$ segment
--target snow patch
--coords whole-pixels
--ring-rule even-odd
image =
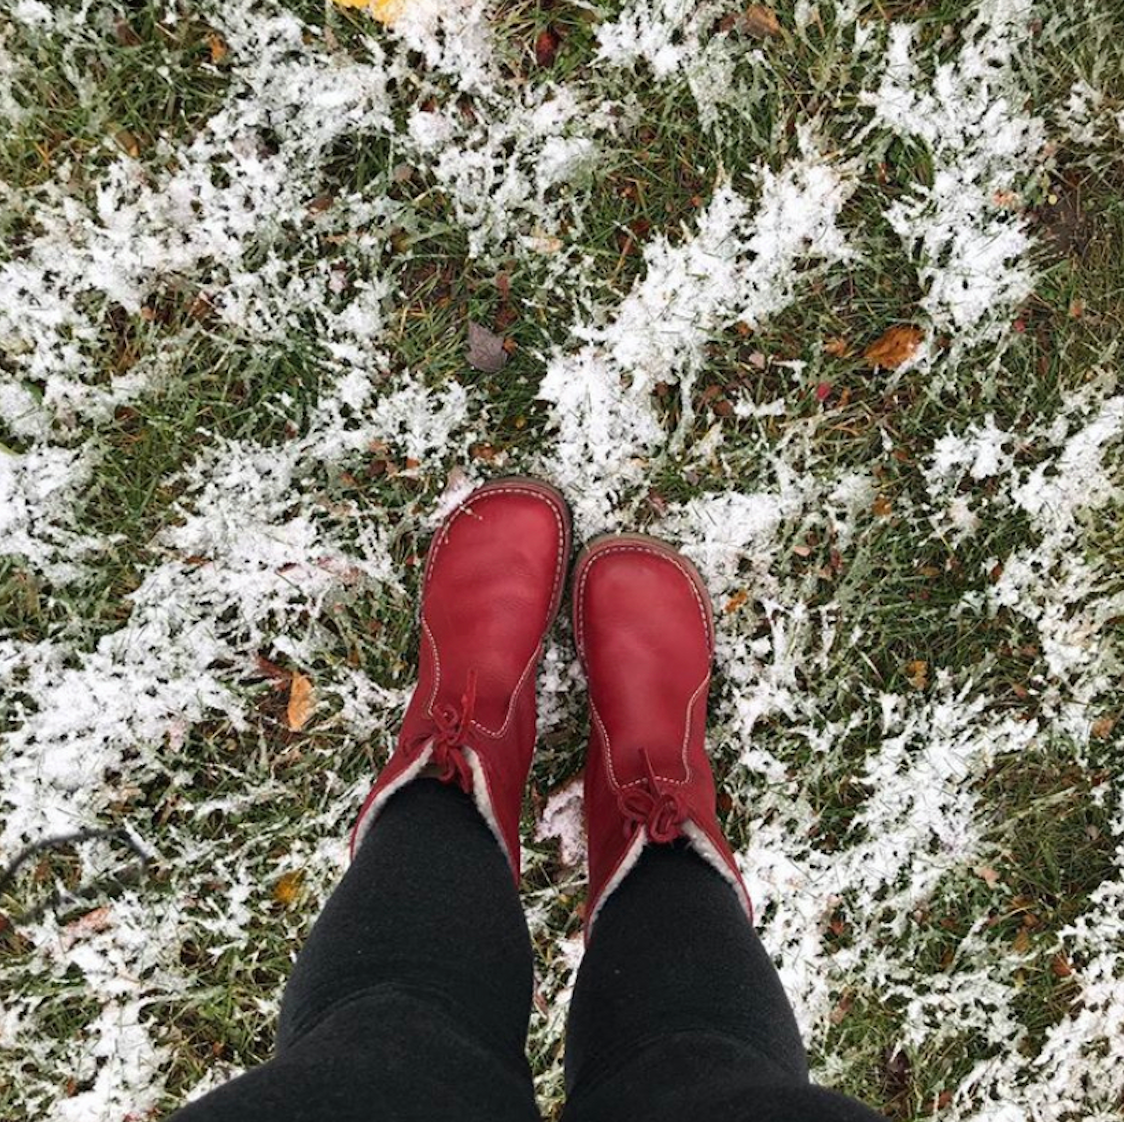
[[[1023,111],[1025,96],[1019,85],[1019,58],[1030,37],[1031,14],[1024,0],[986,0],[964,34],[964,44],[956,60],[938,64],[931,86],[921,76],[915,44],[917,28],[908,24],[891,25],[884,72],[878,90],[861,95],[874,112],[877,123],[900,137],[924,144],[932,154],[934,169],[932,186],[920,186],[885,210],[887,218],[916,262],[925,293],[921,303],[937,332],[951,332],[955,353],[1003,337],[1013,311],[1032,291],[1033,271],[1028,256],[1032,243],[1022,211],[1021,197],[1042,157],[1046,134],[1042,120]]]

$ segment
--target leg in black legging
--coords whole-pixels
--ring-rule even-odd
[[[243,1122],[259,1118],[277,1122],[354,1122],[448,1119],[457,1122],[532,1122],[538,1118],[525,1048],[532,989],[532,954],[525,921],[506,858],[469,797],[456,788],[421,778],[392,796],[324,909],[296,963],[283,1000],[276,1057],[178,1112],[174,1122]]]
[[[649,848],[600,911],[579,971],[570,1013],[565,1056],[568,1099],[564,1122],[617,1122],[723,1118],[724,1122],[751,1120],[872,1119],[878,1117],[861,1105],[809,1085],[806,1058],[795,1019],[775,968],[729,884],[682,841]]]

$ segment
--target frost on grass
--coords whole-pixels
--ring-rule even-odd
[[[1042,160],[1045,137],[1043,121],[1024,110],[1026,96],[1019,79],[1021,56],[1031,33],[1032,7],[1024,0],[986,0],[964,32],[964,44],[955,60],[938,63],[932,81],[922,77],[916,45],[917,27],[903,23],[891,26],[883,76],[877,91],[862,94],[864,102],[873,108],[877,124],[906,140],[926,146],[935,164],[931,186],[918,186],[886,209],[885,215],[916,262],[925,294],[921,302],[937,332],[950,332],[955,352],[1004,336],[1008,319],[1033,288],[1033,271],[1027,255],[1032,243],[1022,213],[1023,195]]]
[[[99,324],[114,305],[137,316],[152,293],[170,278],[190,275],[206,263],[211,303],[233,320],[245,306],[246,255],[265,252],[268,259],[253,266],[278,288],[282,279],[296,281],[300,263],[285,261],[286,227],[307,225],[311,169],[318,169],[326,149],[343,132],[388,129],[385,67],[376,52],[375,62],[323,65],[303,44],[301,23],[290,15],[254,16],[230,5],[222,28],[235,55],[248,61],[227,103],[184,149],[164,151],[164,165],[156,174],[133,158],[116,158],[96,184],[89,202],[79,201],[61,178],[46,181],[33,198],[36,233],[16,256],[0,266],[0,349],[8,358],[2,378],[41,386],[41,410],[65,426],[86,415],[102,416],[146,387],[145,368],[106,381],[101,366]],[[325,302],[328,268],[321,266],[319,291],[303,277],[301,293],[311,309]],[[260,333],[263,308],[255,305],[255,327]],[[264,143],[267,129],[276,142],[275,149]]]
[[[98,541],[76,531],[73,514],[76,497],[88,483],[91,473],[90,456],[83,451],[52,447],[33,448],[25,453],[7,451],[0,445],[0,554],[19,559],[54,582],[62,584],[75,579],[85,571],[81,560],[97,549]]]
[[[1124,400],[1103,381],[1069,396],[1058,415],[1017,436],[999,429],[991,416],[961,434],[947,433],[937,441],[926,473],[934,507],[931,517],[936,530],[952,528],[959,539],[972,536],[980,526],[1021,513],[1029,517],[1033,539],[1007,556],[989,559],[989,583],[984,591],[967,595],[960,609],[965,612],[1007,610],[1023,618],[1037,631],[1049,673],[1043,695],[1069,735],[1081,743],[1088,741],[1091,702],[1111,686],[1113,666],[1109,653],[1109,623],[1124,607],[1124,594],[1113,585],[1111,568],[1081,544],[1096,513],[1120,504],[1122,497],[1121,441],[1124,437]],[[958,493],[964,480],[1000,479],[1004,485],[995,492]],[[1015,467],[1015,452],[1025,461],[1035,457],[1030,467]]]
[[[98,430],[118,407],[175,380],[201,340],[263,353],[302,346],[318,389],[278,385],[233,438],[205,430],[173,479],[179,501],[164,513],[113,624],[0,636],[2,859],[44,833],[125,821],[162,876],[87,902],[54,865],[43,873],[60,906],[18,925],[23,949],[4,960],[0,1031],[17,1117],[105,1120],[172,1105],[266,1054],[292,947],[343,868],[345,831],[407,702],[410,586],[424,533],[488,468],[468,456],[471,441],[504,444],[511,461],[536,462],[575,502],[580,532],[632,525],[648,488],[671,481],[676,496],[652,527],[700,564],[719,612],[711,746],[724,768],[742,869],[824,1082],[860,1080],[882,1060],[847,1010],[868,1004],[888,1047],[904,1047],[944,1118],[1016,1122],[1110,1117],[1122,1093],[1121,858],[1060,937],[1078,999],[1043,1028],[1028,1005],[1028,954],[997,936],[988,919],[1009,904],[987,782],[993,768],[1047,748],[1079,770],[1105,751],[1119,683],[1121,591],[1110,531],[1120,500],[1123,411],[1110,373],[1063,390],[1057,411],[1019,417],[978,396],[974,368],[946,363],[949,422],[915,437],[914,463],[896,459],[895,414],[868,417],[873,439],[848,453],[855,413],[789,400],[777,361],[758,368],[765,395],[730,389],[731,416],[694,417],[692,387],[727,328],[740,323],[759,333],[834,270],[881,247],[844,209],[856,182],[876,193],[871,138],[895,136],[931,156],[934,182],[881,201],[919,269],[934,335],[1000,369],[1012,312],[1033,283],[1021,192],[1040,169],[1047,122],[1090,144],[1113,124],[1093,82],[1059,105],[1027,104],[1031,9],[987,0],[937,42],[931,30],[874,20],[856,3],[799,3],[794,22],[808,43],[827,25],[864,71],[885,41],[885,64],[844,94],[865,100],[866,132],[833,122],[833,151],[817,150],[802,103],[780,105],[800,151],[714,152],[732,169],[681,239],[652,238],[637,282],[620,302],[597,302],[591,178],[619,166],[649,108],[643,74],[693,90],[703,144],[720,144],[724,108],[749,105],[758,86],[809,80],[800,51],[769,51],[720,30],[720,7],[636,0],[596,29],[598,60],[565,76],[513,74],[484,4],[407,4],[389,27],[350,25],[348,46],[274,2],[205,4],[229,51],[227,99],[192,138],[133,157],[99,150],[76,193],[64,167],[26,194],[0,188],[3,214],[27,211],[23,239],[0,268],[0,479],[2,552],[61,588],[105,564],[82,510],[99,468]],[[534,276],[524,326],[539,316],[549,361],[538,391],[550,418],[542,448],[493,425],[511,387],[406,368],[395,348],[415,309],[400,307],[404,270],[463,252]],[[580,954],[581,794],[556,767],[582,740],[581,676],[564,628],[551,640],[539,682],[543,809],[527,846],[526,904],[540,962],[531,1042],[539,1094],[553,1107],[562,1095],[559,1043]],[[894,604],[862,575],[892,552],[932,551],[972,565],[946,623],[1034,640],[1025,704],[1014,705],[989,652],[886,682],[882,613]],[[207,306],[165,334],[125,373],[111,367],[106,316],[133,316],[166,295]],[[20,0],[14,18],[63,49],[96,33],[78,12]],[[8,32],[0,45],[0,112],[22,116],[21,77],[34,61]],[[311,677],[317,703],[306,733],[284,730],[284,667]],[[355,147],[387,157],[384,177],[325,201]],[[120,862],[106,841],[78,844],[72,863],[84,875]],[[674,430],[653,403],[658,384],[679,388],[682,420]],[[247,1040],[236,1056],[200,1060],[200,1040]],[[888,471],[902,480],[889,520],[874,514]],[[1116,770],[1093,789],[1121,827]],[[398,476],[356,480],[369,453],[393,462]],[[945,908],[967,919],[954,938],[935,921]]]
[[[478,112],[469,118],[453,100],[443,108],[418,108],[410,115],[408,133],[416,159],[429,165],[436,182],[451,195],[458,223],[468,232],[470,254],[477,255],[514,243],[513,248],[532,250],[550,244],[574,205],[568,186],[586,180],[598,165],[601,142],[614,138],[627,118],[619,104],[577,97],[572,90],[545,85],[479,95]]]
[[[1116,879],[1106,881],[1092,892],[1087,910],[1061,934],[1059,951],[1085,963],[1077,975],[1078,990],[1067,1013],[1049,1029],[1030,1062],[1013,1049],[978,1063],[962,1083],[957,1095],[960,1116],[971,1122],[1022,1122],[1029,1119],[1058,1122],[1077,1117],[1096,1122],[1108,1122],[1119,1117],[1119,1103],[1124,1090],[1124,942],[1124,840],[1124,810],[1118,795],[1111,826],[1116,839]]]
[[[680,384],[683,409],[682,432],[692,423],[691,390],[705,356],[704,346],[718,333],[738,322],[754,327],[789,304],[818,269],[848,259],[852,252],[836,221],[852,187],[847,168],[835,166],[815,151],[808,136],[806,154],[775,173],[764,167],[757,171],[761,195],[755,207],[729,183],[719,187],[691,233],[677,246],[658,238],[645,247],[645,271],[606,325],[575,325],[576,349],[551,356],[538,395],[550,404],[557,433],[554,451],[546,456],[543,469],[573,495],[579,529],[589,532],[613,525],[612,504],[645,475],[650,454],[667,438],[651,402],[657,383]]]
[[[1034,466],[1016,469],[1009,453],[1015,442],[988,418],[959,438],[949,434],[937,440],[929,471],[935,494],[949,494],[961,478],[1001,479],[1001,487],[977,515],[990,526],[1030,513],[1037,539],[1000,559],[1007,572],[1025,572],[1008,604],[1036,624],[1043,647],[1034,718],[1005,714],[980,676],[987,667],[933,668],[934,681],[925,692],[871,694],[847,717],[833,716],[835,687],[851,659],[862,657],[863,639],[841,602],[810,609],[804,581],[785,576],[792,550],[813,535],[842,543],[844,566],[864,534],[870,491],[842,479],[797,437],[771,452],[757,489],[706,496],[669,511],[660,528],[700,564],[719,608],[717,659],[723,685],[712,709],[712,746],[745,769],[745,781],[733,784],[749,843],[738,857],[757,905],[762,938],[775,956],[804,1031],[815,1041],[829,1031],[843,994],[901,1005],[901,1043],[916,1053],[959,1047],[971,1035],[974,1053],[995,1057],[961,1088],[954,1117],[975,1117],[982,1100],[1012,1080],[1041,1091],[1038,1059],[1024,1054],[1025,1027],[1011,1010],[1025,958],[988,938],[986,912],[960,942],[955,959],[936,977],[918,977],[911,962],[927,945],[927,915],[994,854],[993,824],[980,786],[994,764],[1051,744],[1064,744],[1080,763],[1089,740],[1089,717],[1112,691],[1121,653],[1107,622],[1122,611],[1109,569],[1093,559],[1093,514],[1119,499],[1119,400],[1102,387],[1084,391],[1019,441],[1024,460],[1035,456]],[[1120,956],[1102,953],[1088,978],[1090,1014],[1070,1016],[1048,1046],[1047,1056],[1067,1039],[1068,1055],[1101,1056],[1111,1037],[1122,983]],[[848,776],[864,793],[842,839],[823,849],[813,790],[838,767],[841,746],[877,714],[864,765]],[[1023,1118],[1061,1118],[1072,1105],[1075,1083],[1057,1067],[1058,1099],[1042,1100]],[[979,574],[987,593],[967,596],[960,611],[988,613],[1005,586]],[[848,930],[846,945],[832,946],[829,921]],[[829,1081],[839,1075],[839,1061],[828,1059],[820,1074]],[[1092,918],[1073,932],[1103,931],[1104,920]],[[1097,1091],[1094,1102],[1109,1103],[1114,1092]]]
[[[447,455],[456,444],[453,433],[465,421],[463,390],[437,395],[408,384],[377,402],[345,378],[343,389],[351,401],[325,397],[307,436],[276,448],[232,441],[210,448],[187,470],[188,490],[179,507],[179,521],[160,535],[159,544],[169,559],[149,572],[131,598],[129,621],[69,664],[52,644],[13,646],[6,678],[16,700],[18,727],[7,737],[3,850],[10,853],[25,841],[91,824],[115,792],[105,777],[129,771],[133,782],[161,760],[161,745],[182,743],[186,728],[208,716],[223,715],[238,728],[246,724],[245,702],[237,683],[252,671],[255,652],[269,648],[305,667],[316,661],[322,640],[316,628],[300,621],[319,618],[333,598],[354,597],[368,584],[395,584],[384,529],[345,503],[326,511],[314,501],[322,469],[376,439],[400,445],[418,459]],[[128,755],[140,751],[142,759],[126,768]]]
[[[635,74],[646,69],[656,80],[669,83],[679,80],[685,82],[698,112],[701,127],[720,135],[724,121],[750,116],[759,106],[763,86],[775,80],[775,72],[768,64],[759,39],[739,26],[745,17],[721,0],[700,3],[696,0],[630,0],[614,18],[599,23],[596,29],[598,44],[597,62],[606,69]]]
[[[397,587],[384,526],[349,504],[323,501],[323,473],[375,440],[429,464],[456,451],[466,419],[464,391],[437,393],[407,382],[376,400],[371,386],[352,372],[321,402],[306,436],[275,447],[225,441],[205,450],[185,473],[189,483],[175,523],[162,531],[158,544],[167,559],[149,571],[133,595],[128,622],[89,651],[70,654],[53,643],[0,645],[0,680],[14,708],[15,728],[6,738],[1,853],[10,857],[24,842],[94,824],[110,804],[127,803],[152,776],[165,776],[195,798],[191,758],[182,754],[193,724],[222,717],[236,730],[252,728],[259,696],[246,687],[261,651],[314,673],[319,694],[327,700],[318,717],[342,745],[368,742],[401,708],[402,696],[359,677],[330,654],[335,643],[323,626],[335,606]],[[116,991],[73,1050],[73,1069],[94,1088],[63,1104],[59,1117],[108,1118],[129,1095],[146,1103],[158,1095],[167,1054],[136,1015],[149,1003],[175,1000],[184,983],[159,974],[131,987],[137,996],[125,1002]],[[222,935],[238,946],[246,931],[229,929],[248,860],[262,860],[260,839],[250,835],[248,857],[228,865],[231,894],[206,924],[209,941]],[[121,942],[125,917],[139,925],[145,912],[117,900],[98,952],[140,968],[132,942]],[[288,852],[304,873],[318,868],[322,892],[339,871],[338,858],[299,850],[318,835],[311,824]],[[171,911],[167,929],[146,929],[146,953],[163,962],[185,939]],[[190,838],[172,846],[183,874],[197,876],[204,856]],[[339,788],[332,800],[331,832],[338,839],[352,800]],[[25,1013],[21,1046],[33,1031],[36,998],[12,996],[12,1007]],[[90,946],[79,963],[96,998],[101,960]],[[40,961],[52,953],[50,932],[29,930]],[[232,855],[224,850],[210,865],[221,872]],[[237,809],[215,803],[209,814]]]

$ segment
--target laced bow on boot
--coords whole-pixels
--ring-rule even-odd
[[[641,749],[647,775],[641,784],[622,790],[618,797],[618,805],[625,819],[624,830],[626,836],[631,836],[641,825],[647,829],[650,840],[655,843],[665,843],[673,840],[680,835],[680,827],[687,814],[687,808],[678,791],[666,780],[656,775],[647,750]]]
[[[472,747],[473,737],[472,723],[476,698],[477,675],[474,669],[468,672],[465,692],[462,696],[459,708],[452,703],[446,702],[434,706],[430,713],[431,727],[415,737],[410,746],[411,751],[416,754],[432,743],[433,750],[429,762],[440,769],[437,779],[446,783],[455,782],[465,792],[471,794],[473,787],[471,768],[462,750],[465,746]]]

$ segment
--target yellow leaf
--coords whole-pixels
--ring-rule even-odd
[[[897,369],[913,356],[921,343],[923,334],[920,328],[909,324],[892,326],[864,352],[864,357],[868,364],[875,368]]]
[[[362,9],[367,11],[373,17],[388,26],[393,24],[405,9],[407,0],[335,0],[336,4],[342,7]]]
[[[292,676],[289,699],[287,709],[287,725],[293,731],[300,731],[307,722],[314,706],[312,683],[307,677],[297,671]]]

